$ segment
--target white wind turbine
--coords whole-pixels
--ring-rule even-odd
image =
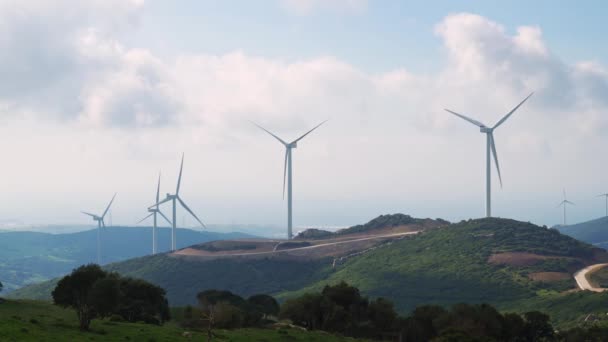
[[[455,115],[479,127],[481,133],[486,133],[486,143],[487,147],[486,152],[486,217],[491,217],[491,160],[493,155],[501,187],[502,187],[502,181],[493,133],[495,129],[504,123],[521,105],[533,95],[533,92],[521,102],[501,119],[492,127],[489,127],[482,123],[466,116],[447,109],[444,110]]]
[[[599,197],[605,197],[606,205],[606,217],[608,217],[608,193],[603,194],[597,196]]]
[[[181,164],[177,184],[176,190],[175,194],[171,194],[167,193],[165,199],[159,202],[158,201],[147,209],[152,209],[156,208],[160,205],[167,202],[172,201],[172,217],[171,246],[171,250],[174,251],[177,249],[176,244],[176,224],[177,220],[176,217],[177,201],[187,211],[200,223],[203,228],[207,228],[203,223],[186,204],[180,197],[179,194],[183,169],[184,155],[182,155]]]
[[[172,225],[171,221],[161,212],[157,205],[147,209],[150,214],[136,223],[138,224],[144,221],[150,217],[153,217],[152,238],[152,253],[153,255],[157,253],[157,232],[156,234],[157,226],[157,214],[159,214],[168,222],[171,227]],[[160,172],[159,174],[158,183],[156,197],[156,203],[160,202],[159,201],[160,191]]]
[[[104,220],[104,218],[108,212],[113,201],[116,195],[116,193],[115,193],[105,210],[101,216],[82,211],[81,212],[86,215],[90,216],[94,219],[93,220],[98,222],[97,239],[97,264],[101,264],[101,229],[102,227],[106,227]]]
[[[565,226],[567,225],[567,221],[566,210],[567,205],[574,205],[574,203],[567,200],[566,195],[565,188],[563,191],[563,195],[564,199],[557,207],[563,206],[563,225]]]
[[[287,216],[287,235],[288,239],[292,239],[293,235],[292,216],[292,149],[297,148],[297,143],[302,139],[327,121],[325,120],[295,140],[289,143],[284,141],[276,135],[267,130],[261,126],[255,123],[252,123],[272,136],[284,145],[286,149],[285,156],[284,170],[283,189],[283,199],[285,195],[285,188],[287,182],[287,195],[288,199]]]

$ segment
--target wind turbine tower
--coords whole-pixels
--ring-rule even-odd
[[[171,227],[172,225],[171,221],[162,213],[158,206],[154,206],[148,209],[149,215],[140,220],[137,224],[142,222],[150,217],[153,217],[152,238],[152,253],[153,255],[157,253],[157,214],[159,214],[168,222]],[[160,172],[159,174],[158,183],[157,187],[156,200],[157,204],[159,202],[160,190]]]
[[[459,117],[479,127],[480,128],[480,132],[486,134],[486,217],[492,217],[491,204],[491,160],[493,156],[497,171],[501,187],[502,187],[502,181],[493,133],[495,129],[501,125],[525,102],[534,94],[532,93],[521,102],[501,119],[493,126],[489,127],[478,121],[466,116],[447,109],[444,110]]]
[[[101,229],[102,227],[106,227],[104,220],[105,217],[108,212],[113,201],[116,195],[116,193],[115,193],[105,210],[101,216],[82,211],[82,213],[91,217],[98,223],[97,238],[97,264],[101,265]]]
[[[567,200],[566,195],[565,188],[563,191],[563,195],[564,199],[558,206],[558,207],[562,206],[563,208],[563,225],[566,226],[567,224],[567,214],[566,209],[567,205],[574,205],[574,203]]]
[[[176,251],[176,241],[177,205],[178,201],[182,207],[196,219],[198,223],[200,223],[203,228],[207,228],[203,223],[186,204],[179,195],[180,188],[183,169],[184,155],[182,155],[181,164],[177,184],[176,190],[175,194],[171,194],[167,193],[165,199],[159,202],[157,201],[154,205],[149,207],[148,209],[158,208],[158,206],[164,203],[171,201],[172,203],[172,217],[171,224],[172,222],[171,241],[171,251]]]
[[[255,125],[272,136],[285,146],[284,178],[283,181],[283,199],[285,195],[285,188],[287,183],[287,231],[287,238],[291,240],[293,236],[292,213],[292,150],[297,147],[297,143],[328,120],[325,120],[295,140],[289,143],[283,140],[276,135],[267,130],[254,122]]]

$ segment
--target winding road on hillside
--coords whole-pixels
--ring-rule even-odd
[[[412,231],[408,232],[371,236],[360,238],[350,239],[333,242],[323,243],[310,246],[292,248],[290,249],[267,251],[262,252],[242,253],[237,253],[221,255],[224,257],[241,256],[263,255],[268,254],[290,252],[314,249],[319,248],[327,247],[329,246],[357,242],[371,240],[402,237],[419,233],[421,231]],[[172,253],[179,255],[196,255],[188,248]]]
[[[588,281],[587,275],[603,267],[608,266],[608,263],[603,263],[601,264],[597,264],[591,265],[576,272],[574,275],[575,280],[578,286],[582,290],[587,290],[595,292],[602,292],[606,290],[606,288],[595,287]]]

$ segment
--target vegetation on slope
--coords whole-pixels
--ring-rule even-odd
[[[603,248],[608,248],[608,217],[602,217],[602,218],[567,226],[555,226],[562,233],[573,237],[577,239],[597,246]]]
[[[383,297],[392,300],[400,313],[405,313],[422,304],[448,305],[464,302],[475,304],[486,302],[511,311],[531,310],[528,304],[534,302],[538,309],[544,309],[562,324],[567,324],[588,313],[597,313],[608,305],[608,298],[605,294],[577,293],[561,293],[576,287],[571,273],[587,265],[608,260],[606,252],[550,229],[527,223],[504,219],[491,218],[465,221],[392,242],[352,257],[332,268],[332,259],[304,261],[269,257],[265,259],[231,258],[204,261],[194,258],[160,255],[135,259],[110,265],[108,269],[127,275],[142,278],[165,288],[171,305],[193,304],[197,292],[209,289],[224,289],[243,296],[259,293],[278,294],[282,300],[310,291],[320,291],[326,285],[345,281],[359,288],[364,296]]]
[[[445,226],[449,224],[449,222],[441,219],[431,220],[433,219],[426,219],[414,218],[409,215],[401,214],[390,214],[386,215],[381,215],[362,225],[357,225],[334,232],[318,229],[308,229],[301,232],[294,239],[328,239],[352,234],[367,233],[382,229],[410,225],[422,225],[426,224],[436,226]]]
[[[375,297],[385,297],[395,301],[396,306],[400,312],[408,312],[418,305],[425,304],[449,305],[461,302],[476,303],[488,302],[503,307],[513,307],[516,302],[536,298],[540,295],[575,287],[572,277],[567,280],[546,282],[530,280],[530,275],[540,272],[571,273],[588,264],[605,260],[608,256],[605,252],[549,229],[518,221],[491,218],[459,222],[443,229],[430,230],[412,237],[349,259],[327,278],[296,292],[285,292],[279,297],[286,298],[311,290],[318,291],[328,284],[346,281],[361,289],[363,293]],[[520,252],[542,256],[533,262],[522,265],[489,262],[491,257],[505,252],[517,258]],[[549,302],[554,297],[548,296],[541,303]],[[603,305],[608,304],[602,297]]]
[[[74,268],[84,264],[96,261],[96,245],[97,233],[95,229],[81,232],[66,234],[51,234],[36,232],[3,232],[0,236],[0,273],[5,286],[5,290],[10,291],[31,283],[37,283],[66,274]],[[102,263],[106,263],[120,261],[149,254],[151,250],[151,227],[109,227],[102,230]],[[180,248],[197,243],[215,240],[247,237],[248,235],[237,233],[226,234],[210,232],[204,232],[185,229],[178,229],[178,247]],[[165,251],[170,249],[170,230],[162,228],[158,232],[159,251]]]
[[[179,341],[186,340],[183,335],[191,336],[191,340],[202,340],[206,337],[204,333],[183,328],[176,322],[169,322],[162,326],[139,323],[118,322],[113,320],[96,320],[91,323],[91,332],[84,332],[79,330],[77,317],[74,311],[61,308],[45,302],[19,300],[19,301],[8,300],[0,303],[0,341],[7,341],[118,341]],[[285,328],[278,329],[255,329],[215,330],[215,341],[247,342],[302,341],[322,341],[335,342],[352,340],[320,332],[307,332],[300,329]]]

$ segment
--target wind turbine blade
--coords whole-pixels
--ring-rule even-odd
[[[256,123],[251,121],[251,123],[258,127],[259,128],[263,130],[272,136],[279,141],[284,145],[287,146],[288,144],[280,138],[274,134]]]
[[[484,127],[486,126],[482,123],[476,120],[470,118],[466,116],[452,111],[448,109],[443,109],[446,111],[463,119],[479,127]]]
[[[160,192],[160,188],[161,174],[159,171],[158,183],[157,188],[156,199],[156,203],[160,202],[159,201]]]
[[[497,128],[499,126],[507,120],[519,107],[531,97],[534,93],[535,92],[532,92],[521,102],[514,108],[508,113],[499,121],[494,125],[493,129]]]
[[[176,190],[176,195],[180,194],[179,193],[181,182],[183,168],[184,158],[184,154],[182,154],[182,158],[181,162],[179,175]]]
[[[184,208],[185,209],[200,223],[203,228],[207,228],[204,224],[194,213],[185,203],[181,198],[177,197],[177,198],[180,203]]]
[[[115,193],[105,210],[102,216],[100,217],[103,219],[107,213],[116,196],[117,193]]]
[[[283,190],[283,200],[285,196],[286,180],[287,170],[288,154],[290,153],[290,149],[288,148],[286,148],[285,156],[284,169],[284,173]]]
[[[155,213],[152,213],[148,215],[136,223],[137,224],[138,224],[144,221],[148,218],[150,217]]]
[[[576,204],[570,201],[566,200],[565,203],[572,205],[574,205]]]
[[[160,205],[172,200],[170,197],[167,198],[148,207],[148,209],[150,209],[156,208]]]
[[[488,133],[490,134],[491,148],[493,156],[497,170],[501,187],[502,189],[502,181],[501,174],[500,170],[499,163],[496,150],[494,138],[492,133]]]
[[[172,227],[172,224],[170,220],[161,212],[163,211],[158,210],[157,212],[166,220],[170,227],[171,225]]]
[[[315,130],[322,125],[328,121],[329,120],[325,120],[301,136],[297,139],[292,142],[292,143],[296,143]]]
[[[95,215],[87,212],[81,211],[81,213],[82,213],[89,216],[94,217],[98,217]]]
[[[105,222],[103,219],[103,216],[100,220],[101,223],[103,228],[105,228],[106,227]]]

